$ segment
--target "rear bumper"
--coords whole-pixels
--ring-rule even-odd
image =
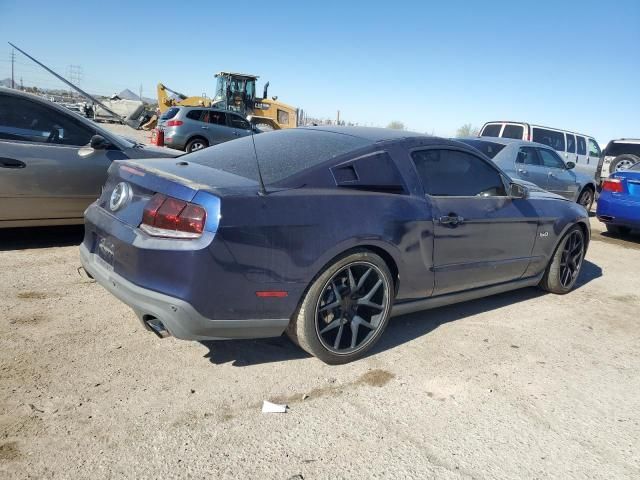
[[[135,285],[116,273],[107,269],[95,259],[96,255],[91,253],[83,243],[80,247],[80,259],[85,270],[101,285],[121,301],[131,307],[146,329],[151,330],[144,320],[159,319],[171,335],[184,340],[201,340],[247,338],[261,338],[279,336],[283,333],[289,322],[289,318],[269,319],[247,319],[215,320],[207,318],[198,313],[193,306],[183,300],[160,293]]]
[[[640,227],[640,201],[628,199],[629,198],[619,197],[608,192],[601,194],[599,199],[596,214],[598,219],[605,223],[636,228]]]

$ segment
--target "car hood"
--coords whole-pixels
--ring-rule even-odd
[[[163,147],[159,147],[148,145],[144,145],[128,148],[126,152],[128,157],[132,159],[162,158],[174,158],[184,154],[184,152]]]

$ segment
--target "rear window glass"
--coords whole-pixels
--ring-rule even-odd
[[[488,157],[492,159],[503,149],[505,148],[505,145],[500,144],[492,142],[479,140],[462,140],[462,142],[467,144],[475,148],[480,151]]]
[[[558,151],[565,151],[565,140],[564,133],[556,131],[549,130],[541,128],[533,127],[533,141],[549,146],[553,148]]]
[[[167,120],[173,118],[178,113],[179,109],[180,108],[175,107],[171,107],[173,108],[170,108],[161,115],[161,120]]]
[[[575,136],[571,134],[566,134],[566,140],[567,144],[566,147],[566,151],[569,153],[575,153],[576,151],[576,145]]]
[[[183,157],[185,160],[218,169],[258,181],[258,177],[253,142],[254,140],[263,179],[266,184],[272,184],[337,156],[371,144],[373,141],[354,136],[315,130],[299,129],[288,129],[247,136],[235,140],[210,147]]]
[[[586,142],[584,137],[578,136],[577,137],[577,154],[580,155],[586,155]]]
[[[497,137],[499,136],[502,125],[500,124],[489,124],[484,127],[480,135],[480,136],[493,137]]]
[[[509,125],[508,123],[505,127],[501,136],[504,138],[521,139],[523,138],[524,128],[520,125]]]
[[[624,154],[631,154],[635,155],[640,156],[640,144],[622,143],[618,143],[610,142],[606,148],[605,155],[610,156],[618,156]]]

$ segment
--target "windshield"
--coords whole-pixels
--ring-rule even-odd
[[[302,129],[288,129],[248,136],[229,142],[219,144],[185,156],[185,160],[218,169],[258,181],[256,161],[252,138],[254,139],[261,171],[265,184],[272,184],[332,158],[372,143],[370,140],[352,136],[330,132]]]
[[[488,157],[492,159],[503,149],[505,148],[505,145],[500,144],[492,142],[477,140],[459,140],[475,148],[480,151]]]

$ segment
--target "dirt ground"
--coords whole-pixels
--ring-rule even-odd
[[[378,345],[364,360],[333,368],[305,354],[283,337],[265,340],[198,343],[158,338],[143,329],[132,312],[98,285],[77,273],[81,227],[0,231],[0,478],[240,478],[244,479],[427,478],[640,478],[640,235],[616,239],[602,233],[601,225],[592,217],[593,239],[577,290],[566,296],[547,295],[533,288],[394,319]],[[289,403],[287,414],[261,414],[262,399]]]

